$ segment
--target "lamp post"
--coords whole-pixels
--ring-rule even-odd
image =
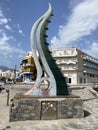
[[[14,72],[14,81],[13,81],[15,84],[16,80],[16,69],[17,65],[15,65]]]
[[[7,95],[7,106],[9,106],[9,89],[6,89]]]

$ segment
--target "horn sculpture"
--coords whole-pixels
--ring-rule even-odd
[[[48,11],[35,22],[33,26],[32,26],[30,39],[31,43],[31,47],[33,56],[37,71],[37,75],[36,80],[32,88],[23,95],[25,95],[48,96],[66,95],[68,95],[68,90],[66,82],[64,77],[60,70],[57,66],[54,59],[53,58],[50,51],[49,52],[48,44],[46,39],[47,35],[46,34],[46,30],[48,30],[48,24],[50,21],[51,16],[53,15],[52,12],[52,8],[50,4],[49,5]],[[47,81],[48,85],[48,86],[44,88],[40,87],[43,86],[40,84]],[[38,56],[36,52],[36,50],[38,52]],[[36,43],[35,41],[36,39]]]

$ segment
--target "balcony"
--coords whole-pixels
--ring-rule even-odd
[[[72,55],[74,54],[69,54],[63,55],[65,54],[60,55],[56,54],[58,55],[51,55],[55,58],[59,58],[66,57],[76,57],[77,55],[78,54]]]
[[[34,67],[36,65],[28,63],[27,63],[22,65],[24,67]]]
[[[98,74],[98,69],[97,71],[93,69],[91,69],[85,68],[83,72],[86,73],[94,74]]]
[[[75,71],[79,69],[76,67],[67,67],[69,68],[65,67],[67,68],[61,68],[62,71],[66,70],[71,71],[73,71],[71,70]]]
[[[57,61],[55,62],[59,65],[63,65],[63,64],[68,65],[75,64],[73,65],[77,64],[77,61],[73,61],[69,60],[71,61],[67,61],[59,60],[61,61]]]
[[[88,61],[92,63],[98,64],[98,59],[94,58],[90,56],[83,56],[83,59],[86,61]]]
[[[97,71],[98,70],[98,66],[94,64],[84,63],[83,65],[88,68],[91,69],[93,69]]]

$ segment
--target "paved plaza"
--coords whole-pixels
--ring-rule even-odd
[[[0,130],[98,130],[98,101],[97,97],[94,96],[90,93],[88,88],[83,88],[85,89],[75,90],[71,93],[80,95],[84,102],[83,104],[84,106],[84,118],[78,119],[79,118],[72,119],[68,119],[50,120],[31,120],[23,121],[9,122],[9,106],[7,106],[7,93],[4,91],[0,93]],[[19,88],[15,89],[16,88],[12,88],[10,92],[10,99],[16,92],[16,90],[19,91]]]

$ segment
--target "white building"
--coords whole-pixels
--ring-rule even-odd
[[[0,78],[4,77],[9,79],[13,79],[15,76],[15,72],[10,70],[5,70],[7,71],[0,70]],[[16,75],[18,75],[18,72],[16,70]]]
[[[67,49],[59,50],[52,50],[52,54],[53,56],[56,60],[56,62],[58,66],[61,70],[63,74],[66,78],[68,83],[72,84],[76,84],[91,83],[98,82],[98,59],[95,58],[85,53],[80,50],[79,50],[76,48],[65,48]]]

